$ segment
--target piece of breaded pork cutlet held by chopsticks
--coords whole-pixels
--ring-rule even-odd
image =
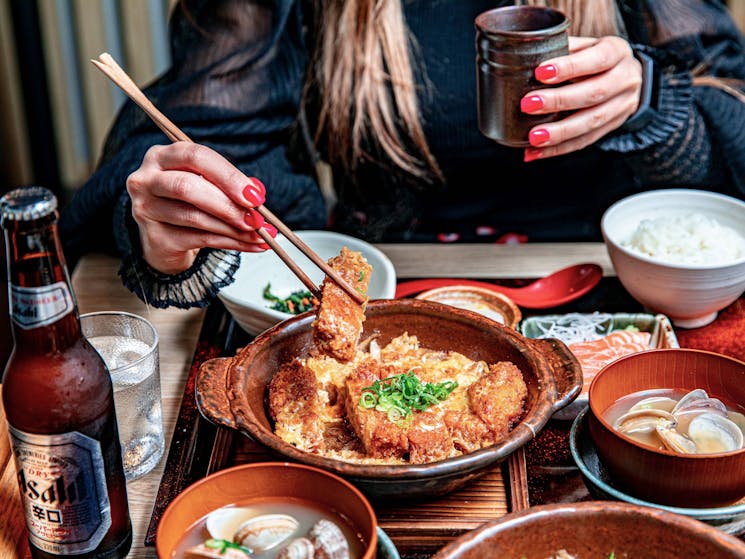
[[[335,283],[326,277],[321,287],[321,299],[316,318],[313,324],[313,338],[316,346],[320,352],[342,362],[349,362],[355,357],[357,346],[363,328],[365,305],[360,305]],[[327,262],[344,280],[361,294],[366,297],[372,269],[361,253],[342,247],[340,254]]]

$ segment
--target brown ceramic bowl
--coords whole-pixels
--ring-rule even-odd
[[[596,501],[571,504],[558,504],[532,507],[522,512],[510,514],[486,524],[454,541],[438,552],[432,559],[513,559],[554,557],[561,548],[578,559],[593,558],[608,558],[612,552],[616,558],[675,559],[686,557],[728,559],[745,557],[745,543],[696,520],[657,509],[622,503]]]
[[[376,556],[377,538],[377,519],[371,505],[355,487],[339,477],[319,469],[299,464],[277,463],[254,463],[241,465],[223,470],[204,478],[190,486],[173,500],[164,513],[159,523],[156,534],[156,549],[159,559],[170,559],[187,529],[207,514],[221,507],[241,503],[301,500],[319,505],[323,509],[341,516],[350,523],[364,543],[364,552],[360,559],[371,559]]]
[[[429,464],[388,466],[349,463],[302,451],[285,442],[274,434],[265,404],[268,383],[282,363],[307,354],[312,345],[311,324],[315,317],[309,312],[283,322],[268,330],[238,352],[235,357],[210,360],[201,367],[197,379],[196,393],[199,410],[211,421],[240,431],[287,458],[337,473],[355,483],[368,497],[398,499],[439,495],[455,490],[505,459],[509,454],[535,437],[554,412],[570,403],[578,394],[581,384],[581,372],[578,362],[564,344],[555,340],[531,340],[476,313],[429,301],[403,299],[371,301],[367,307],[363,338],[375,333],[381,346],[404,332],[417,336],[423,347],[439,350],[455,350],[473,359],[491,362],[510,360],[522,370],[528,389],[525,415],[505,439],[493,446],[468,454]]]
[[[717,454],[682,455],[644,445],[616,431],[604,418],[605,411],[620,397],[638,391],[657,388],[693,389],[702,388],[710,395],[741,406],[745,405],[745,363],[730,357],[704,351],[677,348],[653,350],[633,354],[614,361],[599,372],[591,384],[589,391],[590,414],[588,418],[591,437],[601,461],[614,481],[619,483],[630,494],[650,502],[683,507],[716,507],[730,504],[745,496],[745,449]]]
[[[454,285],[431,289],[419,294],[415,298],[439,302],[456,307],[474,311],[511,328],[516,329],[522,317],[519,307],[506,295],[485,288],[470,286]]]

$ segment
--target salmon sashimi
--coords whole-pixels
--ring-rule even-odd
[[[648,332],[638,331],[617,330],[597,340],[571,343],[568,347],[580,362],[583,374],[583,387],[582,392],[586,392],[593,378],[603,367],[622,356],[650,349],[651,334]]]

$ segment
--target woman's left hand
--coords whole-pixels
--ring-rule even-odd
[[[640,62],[635,58],[628,42],[620,37],[608,36],[603,38],[570,37],[569,42],[570,54],[542,62],[535,70],[535,77],[544,84],[563,84],[556,87],[531,91],[521,99],[521,111],[530,114],[542,114],[571,111],[570,115],[561,120],[536,126],[529,133],[530,147],[526,148],[524,158],[526,162],[560,155],[579,150],[593,143],[622,125],[638,109],[642,84],[642,70]]]

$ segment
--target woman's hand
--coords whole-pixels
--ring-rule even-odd
[[[127,178],[127,189],[131,197],[133,216],[138,225],[144,260],[152,267],[162,273],[175,274],[190,268],[200,248],[208,247],[220,249],[258,252],[268,249],[256,231],[261,226],[274,237],[277,229],[266,223],[255,208],[265,202],[265,187],[256,178],[248,178],[222,156],[205,146],[187,142],[179,142],[165,146],[154,146],[148,150],[140,167]]]
[[[639,105],[642,83],[642,69],[628,42],[619,37],[609,36],[600,38],[570,37],[569,43],[570,51],[569,55],[545,61],[535,69],[535,77],[544,84],[563,84],[554,88],[535,90],[524,96],[521,102],[521,111],[531,114],[542,114],[569,111],[573,113],[561,120],[536,126],[529,133],[530,147],[526,148],[524,158],[526,162],[564,154],[582,149],[619,127],[636,111]]]

